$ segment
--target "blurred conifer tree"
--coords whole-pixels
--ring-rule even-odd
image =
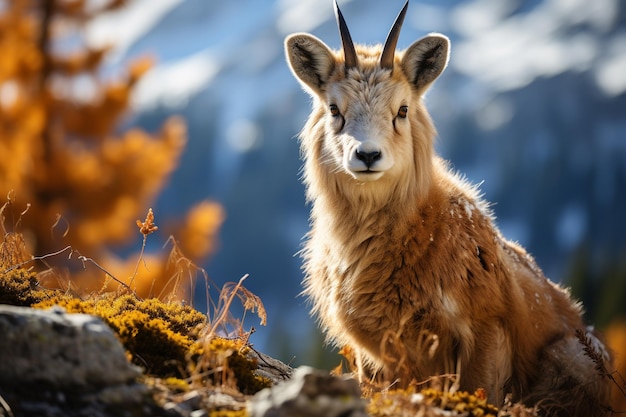
[[[0,145],[0,198],[8,197],[11,206],[3,211],[4,227],[24,234],[28,252],[38,255],[54,252],[68,245],[106,265],[123,280],[134,272],[136,259],[120,259],[111,254],[109,247],[141,239],[134,221],[143,217],[177,164],[186,144],[186,125],[182,119],[173,117],[165,121],[160,131],[153,135],[136,128],[123,133],[115,132],[127,112],[133,86],[152,65],[152,60],[146,56],[133,60],[117,80],[103,80],[101,64],[109,48],[93,48],[84,41],[83,28],[96,16],[125,6],[126,0],[90,3],[83,0],[11,0],[0,2]],[[214,251],[217,231],[223,219],[221,205],[205,201],[192,208],[188,218],[169,230],[180,236],[179,249],[190,252],[190,260],[197,262]],[[146,256],[145,263],[151,267],[137,273],[136,282],[141,293],[154,293],[171,281],[171,269],[166,258]],[[102,271],[94,271],[98,278],[80,278],[85,282],[73,283],[90,288],[89,279],[102,282]],[[142,284],[142,275],[149,282]],[[27,213],[19,214],[28,206]]]

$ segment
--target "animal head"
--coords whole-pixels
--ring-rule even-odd
[[[335,11],[343,48],[335,52],[319,39],[309,34],[299,33],[287,37],[285,44],[287,60],[293,73],[305,89],[314,99],[314,110],[302,134],[305,162],[305,179],[311,186],[312,176],[320,174],[344,188],[359,183],[361,190],[374,187],[387,189],[393,184],[413,179],[424,187],[430,180],[434,128],[422,103],[422,96],[447,65],[449,42],[445,35],[431,34],[417,41],[404,51],[396,51],[397,42],[408,5],[408,0],[395,21],[384,45],[369,47],[354,44],[343,16],[335,1]]]

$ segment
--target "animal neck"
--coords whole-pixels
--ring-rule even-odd
[[[401,224],[416,215],[429,194],[430,189],[420,189],[413,173],[400,181],[390,182],[357,183],[353,181],[332,181],[309,195],[314,195],[312,211],[312,220],[325,228],[332,233],[338,233],[350,239],[358,234],[362,238],[357,240],[364,240],[371,236],[381,234],[393,227]]]
[[[435,135],[435,130],[425,110],[421,110],[411,122],[414,136],[411,162],[404,165],[404,169],[376,181],[360,183],[347,173],[320,162],[326,159],[323,147],[325,131],[321,111],[313,114],[301,134],[303,155],[305,156],[303,179],[307,189],[307,198],[312,204],[312,221],[325,223],[329,230],[342,229],[349,224],[354,227],[378,223],[387,219],[391,219],[396,222],[401,222],[416,215],[427,202],[436,185],[434,179],[438,164],[438,158],[434,157],[432,139]]]

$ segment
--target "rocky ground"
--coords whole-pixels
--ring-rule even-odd
[[[274,388],[264,390],[253,396],[245,396],[233,390],[215,388],[193,389],[183,393],[176,392],[159,381],[146,379],[139,368],[129,363],[125,350],[109,327],[98,317],[82,314],[68,314],[59,308],[40,310],[27,307],[0,305],[0,359],[0,416],[85,417],[141,416],[190,417],[240,415],[261,416],[365,416],[365,402],[361,399],[358,385],[354,380],[335,377],[309,368],[300,368],[294,372],[290,367],[260,353],[251,351],[258,363],[258,374],[268,378],[275,384]]]
[[[47,310],[5,305],[0,305],[0,417],[36,416],[47,417],[129,417],[140,416],[185,417],[281,417],[452,416],[533,416],[534,412],[521,407],[513,408],[505,414],[488,405],[484,399],[465,393],[444,398],[439,391],[403,392],[373,395],[369,400],[362,399],[360,385],[352,378],[335,376],[307,367],[294,369],[253,349],[246,353],[257,365],[255,373],[269,381],[271,386],[252,395],[244,395],[232,387],[210,384],[204,387],[188,385],[180,379],[178,388],[172,381],[146,376],[141,368],[131,363],[128,354],[112,330],[98,317],[85,314],[69,314],[57,306]]]

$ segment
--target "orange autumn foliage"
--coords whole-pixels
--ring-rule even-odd
[[[626,413],[626,320],[622,319],[617,319],[610,324],[604,331],[607,343],[612,350],[615,358],[615,364],[613,375],[615,382],[612,386],[611,399],[611,408],[618,414],[622,414]]]
[[[192,259],[202,259],[206,253],[211,253],[218,238],[217,234],[221,225],[225,219],[225,213],[223,207],[217,203],[210,201],[204,201],[199,203],[189,210],[183,223],[179,228],[179,232],[175,234],[180,237],[181,251]]]
[[[120,134],[116,129],[128,112],[133,86],[154,65],[151,57],[139,57],[116,77],[105,80],[99,69],[110,47],[90,47],[85,41],[82,30],[90,19],[108,10],[124,6],[125,1],[113,0],[89,7],[82,1],[60,1],[16,0],[8,3],[0,12],[0,112],[0,200],[8,196],[10,204],[4,213],[8,230],[17,226],[25,239],[28,251],[38,255],[53,252],[67,246],[100,260],[106,259],[117,265],[135,266],[137,258],[121,259],[111,254],[110,247],[131,242],[138,237],[133,221],[143,216],[177,166],[187,140],[186,124],[181,118],[175,117],[165,120],[159,132],[148,133],[136,127]],[[195,261],[203,260],[214,251],[217,231],[223,220],[222,208],[215,203],[202,202],[189,213],[197,219],[182,227],[180,245],[196,249],[188,256]],[[81,273],[88,289],[102,286],[103,275],[99,272]],[[167,270],[164,266],[151,271],[149,282],[155,281],[154,270]],[[198,236],[209,239],[198,245]],[[80,269],[76,265],[62,268]],[[75,45],[70,51],[66,45]],[[28,206],[27,213],[20,214]]]

